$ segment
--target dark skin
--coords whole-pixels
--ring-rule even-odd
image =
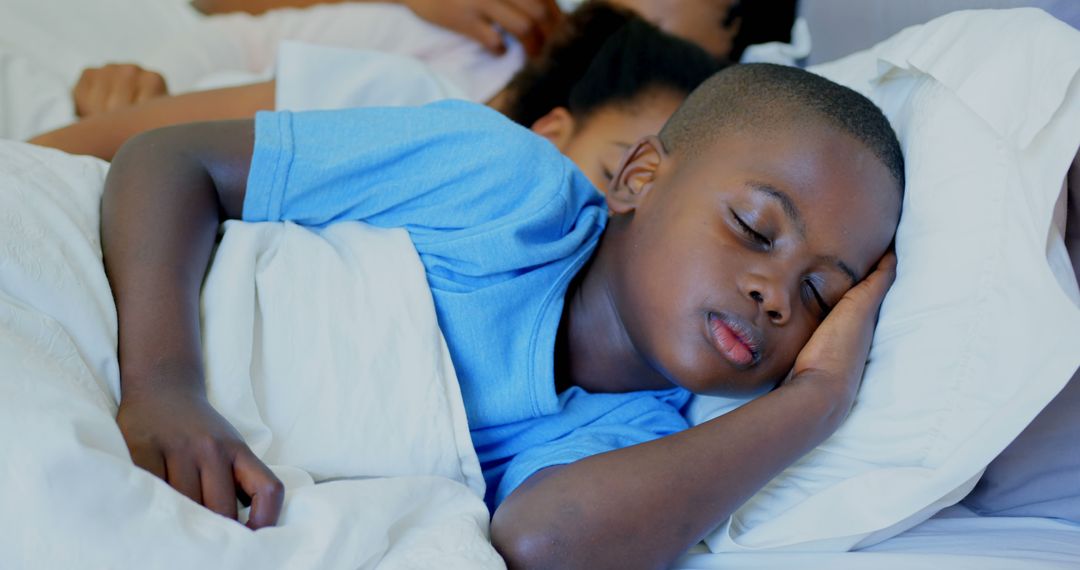
[[[696,159],[667,152],[654,136],[632,147],[607,192],[613,216],[591,262],[570,288],[556,349],[562,377],[591,391],[623,391],[682,386],[700,394],[767,394],[729,414],[672,436],[539,471],[510,495],[493,515],[492,540],[512,568],[664,568],[724,519],[773,476],[831,434],[847,414],[860,381],[878,307],[894,276],[895,257],[886,254],[899,213],[899,194],[886,168],[860,143],[842,132],[803,120],[798,128],[726,136]],[[206,401],[199,343],[198,293],[219,221],[241,215],[253,139],[250,120],[174,127],[139,136],[120,151],[109,174],[103,205],[103,240],[106,268],[118,306],[122,392],[118,421],[137,464],[161,476],[181,492],[226,516],[235,516],[235,486],[252,497],[251,528],[274,524],[281,510],[281,486]],[[714,316],[736,317],[761,340],[751,364],[736,362],[715,343]],[[855,288],[836,260],[863,279]]]

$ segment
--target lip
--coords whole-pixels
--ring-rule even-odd
[[[761,335],[750,323],[737,316],[724,313],[709,312],[707,316],[707,327],[710,339],[717,350],[730,362],[737,368],[742,369],[748,368],[758,363],[761,359],[762,340]]]

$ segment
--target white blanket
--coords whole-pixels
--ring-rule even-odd
[[[344,224],[320,233],[285,224],[235,225],[225,235],[204,291],[204,327],[210,399],[287,485],[286,503],[279,526],[253,532],[194,503],[132,463],[114,419],[117,406],[116,318],[98,244],[98,206],[106,164],[17,143],[0,143],[0,458],[0,568],[505,568],[487,539],[488,513],[482,501],[483,482],[469,436],[460,394],[418,257],[404,232]]]

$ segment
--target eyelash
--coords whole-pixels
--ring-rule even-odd
[[[742,232],[755,242],[767,248],[771,247],[772,243],[768,238],[755,230],[748,224],[732,209],[732,214]],[[804,281],[810,294],[822,310],[821,318],[823,318],[828,315],[832,308],[824,299],[815,285],[812,280],[808,279]]]
[[[733,216],[743,233],[749,237],[754,241],[766,247],[766,248],[771,247],[772,243],[769,239],[762,234],[756,231],[751,227],[736,213],[732,211]]]
[[[823,318],[828,315],[832,308],[824,299],[811,279],[808,279],[804,281],[806,283],[807,287],[814,299],[822,310],[821,316]]]

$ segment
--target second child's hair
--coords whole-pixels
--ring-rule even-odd
[[[582,120],[601,107],[632,103],[644,94],[667,91],[685,96],[709,77],[726,66],[695,44],[667,34],[630,11],[600,2],[588,2],[570,14],[539,56],[529,61],[507,86],[506,116],[527,128],[556,107],[566,107],[574,117]]]

